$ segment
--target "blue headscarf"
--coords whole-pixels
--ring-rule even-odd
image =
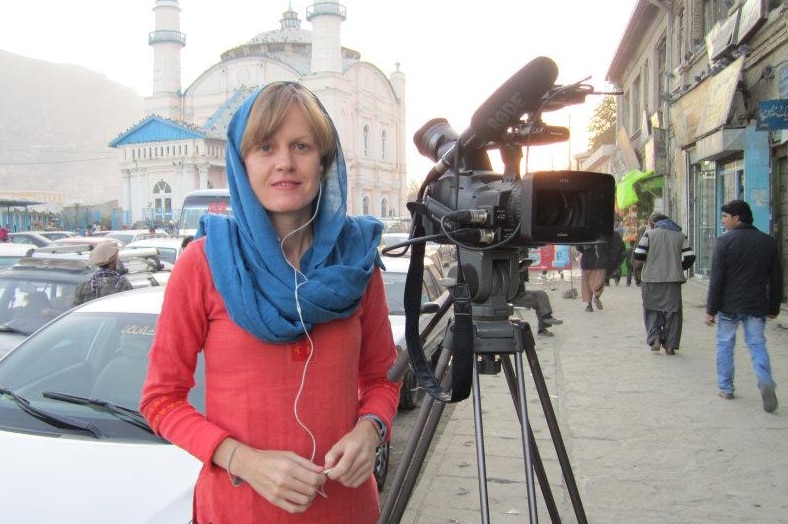
[[[289,342],[300,338],[315,325],[350,316],[357,309],[376,264],[382,265],[378,250],[383,224],[376,219],[368,216],[350,217],[346,215],[347,175],[344,157],[335,129],[336,151],[334,162],[322,180],[318,213],[313,222],[313,243],[301,259],[297,293],[304,325],[300,320],[296,300],[295,272],[285,259],[277,235],[266,211],[251,188],[240,151],[242,139],[253,104],[263,88],[252,95],[240,106],[229,124],[226,160],[227,174],[234,216],[203,215],[196,237],[207,236],[205,250],[215,285],[225,302],[229,315],[234,322],[259,339],[270,342]]]
[[[655,228],[667,229],[672,231],[681,232],[682,228],[679,225],[669,218],[665,218],[655,222],[654,227]]]

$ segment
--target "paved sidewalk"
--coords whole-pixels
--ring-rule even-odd
[[[536,337],[537,352],[579,490],[587,521],[595,524],[736,523],[788,523],[788,394],[788,319],[788,311],[767,324],[767,339],[780,407],[772,414],[764,413],[747,350],[740,331],[736,351],[736,399],[726,401],[718,396],[715,381],[715,329],[704,325],[706,283],[693,280],[684,285],[684,330],[681,349],[673,356],[652,353],[646,345],[639,287],[608,286],[602,297],[604,310],[587,313],[581,300],[562,298],[563,292],[580,284],[576,274],[572,280],[532,281],[529,285],[547,290],[556,314],[565,324],[553,328],[554,338]],[[473,403],[471,398],[447,408],[445,431],[433,441],[421,477],[401,522],[405,523],[475,523],[481,521],[476,462]],[[529,522],[524,462],[517,418],[504,374],[481,376],[481,393],[485,436],[490,522]],[[527,413],[564,523],[577,522],[526,361]],[[540,487],[535,487],[539,522],[550,522]],[[525,311],[524,318],[535,326],[533,311]]]

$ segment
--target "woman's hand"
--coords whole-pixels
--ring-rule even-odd
[[[339,482],[344,486],[354,488],[359,486],[369,478],[373,473],[376,457],[376,452],[379,442],[378,431],[373,422],[367,419],[360,419],[353,430],[348,433],[333,446],[325,456],[325,466],[328,478]]]
[[[308,509],[326,481],[326,475],[322,473],[324,468],[291,451],[257,450],[241,444],[233,456],[229,473],[242,479],[260,495],[273,504],[291,513],[301,513]],[[217,458],[224,443],[217,450]],[[226,460],[222,463],[228,465]]]

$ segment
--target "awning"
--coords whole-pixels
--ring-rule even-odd
[[[672,105],[671,116],[672,129],[677,142],[684,148],[700,138],[711,133],[725,125],[730,115],[733,100],[743,68],[743,56],[714,75],[707,77],[689,91],[685,93]]]
[[[656,174],[653,170],[643,171],[633,169],[624,174],[616,187],[616,205],[619,210],[624,210],[641,201],[645,193],[658,194],[664,186],[664,177],[660,174]]]
[[[616,186],[616,203],[619,210],[624,210],[637,203],[639,200],[635,187],[635,183],[648,176],[654,173],[651,171],[641,171],[637,169],[632,169],[624,174]]]

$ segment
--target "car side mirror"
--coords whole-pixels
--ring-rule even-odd
[[[422,314],[433,314],[438,312],[440,308],[439,304],[432,302],[427,302],[422,304],[420,312]]]

